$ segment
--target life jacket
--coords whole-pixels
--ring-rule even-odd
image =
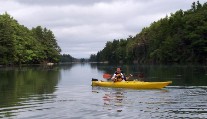
[[[115,81],[119,82],[126,79],[122,78],[122,74],[124,78],[124,76],[122,72],[120,73],[115,72],[116,76],[115,74]]]
[[[119,75],[117,74],[120,74],[121,78],[122,78],[121,74],[122,72],[123,78],[123,80],[127,81],[126,80],[126,76],[125,76],[123,71],[121,71],[121,73],[119,73],[117,71],[113,74]]]

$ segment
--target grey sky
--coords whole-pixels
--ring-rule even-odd
[[[127,38],[130,34],[133,36],[140,32],[143,27],[147,27],[154,21],[156,21],[180,9],[185,10],[190,9],[192,3],[196,0],[0,0],[0,15],[6,12],[12,16],[21,24],[29,28],[35,27],[39,25],[47,28],[52,30],[56,37],[58,44],[62,50],[61,54],[69,54],[77,58],[88,58],[90,54],[94,54],[103,49],[107,41],[111,41],[115,39]],[[205,0],[200,0],[200,3],[204,4]]]

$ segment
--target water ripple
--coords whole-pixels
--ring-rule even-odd
[[[195,87],[168,87],[162,90],[142,90],[120,89],[93,87],[92,89],[88,86],[79,86],[77,87],[73,87],[69,90],[66,88],[59,89],[58,91],[53,94],[41,94],[31,95],[27,97],[19,97],[20,102],[15,103],[11,106],[5,106],[0,108],[0,118],[12,117],[17,118],[43,119],[48,118],[59,118],[63,119],[72,118],[76,119],[80,118],[83,119],[104,119],[108,118],[119,119],[131,118],[129,119],[138,118],[140,119],[153,118],[165,119],[170,118],[186,118],[191,119],[198,118],[202,119],[207,117],[207,88]]]

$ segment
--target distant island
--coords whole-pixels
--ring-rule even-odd
[[[171,15],[154,22],[148,27],[143,28],[142,31],[135,36],[130,36],[125,39],[116,39],[112,41],[108,41],[103,49],[96,54],[91,54],[90,59],[91,62],[102,62],[107,61],[111,63],[134,63],[162,63],[166,64],[171,63],[194,63],[207,64],[207,3],[201,4],[197,1],[192,3],[191,9],[187,10],[188,11],[179,10],[175,13],[171,13]]]

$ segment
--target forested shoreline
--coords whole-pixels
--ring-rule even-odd
[[[99,62],[122,63],[134,63],[132,62],[141,63],[195,63],[206,64],[207,60],[207,3],[201,4],[197,0],[197,2],[192,3],[191,9],[185,11],[179,10],[171,15],[154,22],[148,27],[143,28],[140,33],[134,36],[130,36],[125,39],[115,39],[112,41],[108,41],[103,49],[96,54],[91,54],[89,61],[93,62]],[[50,62],[54,63],[63,62],[72,62],[78,60],[67,54],[60,55],[61,49],[57,43],[55,36],[51,30],[44,28],[40,26],[34,27],[30,29],[21,24],[7,13],[5,13],[0,15],[0,65],[10,65],[33,64],[42,64]]]
[[[60,58],[60,54],[61,50],[57,43],[56,39],[52,31],[46,28],[42,28],[41,26],[34,27],[36,28],[29,29],[23,25],[20,25],[17,20],[16,20],[8,14],[4,13],[4,14],[0,15],[0,65],[11,65],[32,64],[40,64],[49,62],[53,62],[54,63],[59,62]]]
[[[90,59],[91,62],[102,62],[107,61],[111,63],[123,62],[124,63],[130,63],[134,62],[141,63],[195,63],[206,64],[207,60],[207,3],[201,4],[197,1],[192,3],[191,9],[187,10],[188,11],[179,10],[175,13],[171,13],[171,15],[154,22],[148,27],[143,28],[142,31],[135,36],[130,36],[125,39],[114,39],[112,42],[108,41],[103,49],[96,54],[91,54]]]

